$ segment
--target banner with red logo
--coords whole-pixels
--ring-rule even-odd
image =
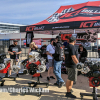
[[[20,32],[36,31],[52,30],[60,30],[75,29],[90,28],[100,28],[100,1],[93,1],[89,2],[78,4],[65,6],[61,6],[55,13],[46,19],[38,23],[32,25],[26,26],[21,26],[20,28]]]
[[[97,33],[92,30],[91,31],[87,30],[86,31],[82,33],[70,34],[63,34],[62,32],[61,37],[61,38],[63,41],[67,41],[69,37],[73,36],[72,35],[76,37],[76,45],[80,45],[81,44],[85,46],[85,47],[89,47],[91,45],[89,44],[93,42],[94,44],[97,40]]]
[[[61,40],[65,40],[63,41],[67,40],[69,40],[67,39],[73,35],[71,34],[61,34]]]
[[[34,41],[36,45],[41,45],[41,39],[37,40],[33,40],[33,43]]]
[[[41,39],[37,39],[39,40],[33,40],[34,43],[35,41],[35,43],[38,47],[39,48],[40,48],[42,44]],[[26,40],[23,40],[24,46],[26,46]]]

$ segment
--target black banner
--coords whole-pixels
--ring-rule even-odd
[[[76,21],[72,22],[66,22],[62,23],[48,24],[37,25],[23,26],[20,27],[20,32],[24,32],[37,31],[51,30],[60,30],[73,29],[77,29],[90,28],[100,28],[100,20],[93,20],[91,21],[78,21],[74,22]]]

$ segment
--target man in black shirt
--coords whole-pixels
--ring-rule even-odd
[[[10,54],[11,62],[11,67],[9,69],[9,75],[11,75],[11,68],[13,64],[16,65],[18,64],[19,56],[20,53],[21,55],[21,49],[19,45],[17,45],[17,41],[18,42],[15,38],[13,41],[13,44],[9,46],[8,53]],[[17,73],[17,75],[18,75],[18,74]]]
[[[67,97],[76,98],[76,95],[75,97],[72,93],[71,95],[71,90],[73,85],[73,81],[76,81],[77,79],[77,67],[76,69],[78,62],[79,64],[78,57],[78,52],[75,47],[74,45],[76,42],[76,38],[72,36],[72,37],[69,38],[69,46],[68,44],[65,48],[65,53],[64,51],[65,55],[65,64],[67,68],[68,72],[68,78],[66,84],[67,91],[66,96]]]

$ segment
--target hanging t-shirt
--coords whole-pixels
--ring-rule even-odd
[[[8,51],[13,52],[13,53],[16,52],[20,52],[21,50],[21,49],[19,45],[14,46],[16,45],[10,45]],[[12,55],[10,53],[10,58],[12,59],[16,59],[16,54]],[[18,60],[19,58],[19,53],[17,56]]]
[[[56,53],[55,52],[55,47],[53,45],[49,44],[46,49],[46,51],[47,51],[52,54]],[[49,55],[47,55],[48,60],[49,59],[53,59],[53,57]]]
[[[33,32],[27,32],[26,35],[26,46],[29,47],[29,45],[32,41],[33,37],[34,37]]]

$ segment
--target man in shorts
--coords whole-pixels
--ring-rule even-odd
[[[66,84],[67,94],[66,92],[66,97],[75,98],[76,98],[76,96],[72,94],[71,95],[71,90],[73,85],[74,84],[72,83],[77,81],[77,64],[79,64],[78,57],[78,52],[75,47],[74,45],[76,42],[76,38],[73,36],[69,38],[69,46],[68,44],[65,48],[65,53],[64,51],[65,55],[65,64],[67,68],[68,74],[68,78]]]
[[[8,52],[10,55],[11,61],[11,65],[9,69],[9,77],[11,74],[11,69],[13,65],[17,65],[19,60],[19,54],[21,54],[21,49],[19,45],[18,44],[17,46],[18,42],[15,38],[13,41],[13,44],[9,46]],[[17,77],[19,77],[18,73],[17,72]]]
[[[55,47],[53,46],[53,42],[56,40],[52,38],[50,41],[50,44],[47,46],[46,51],[48,62],[49,69],[48,70],[47,80],[50,81],[50,78],[55,79],[53,75],[53,71],[54,67],[53,68],[54,64],[54,59],[52,55],[53,54],[55,53]],[[50,76],[50,74],[51,74],[51,75]]]

